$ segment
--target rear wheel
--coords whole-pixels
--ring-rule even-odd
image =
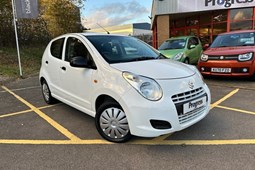
[[[95,118],[96,123],[96,127],[100,135],[107,140],[112,142],[116,142],[119,143],[128,141],[132,136],[130,132],[127,118],[125,113],[119,104],[115,102],[107,102],[103,104],[97,109],[96,120]]]
[[[47,83],[46,80],[44,80],[43,79],[42,84],[41,88],[42,86],[42,91],[43,97],[46,103],[48,104],[52,104],[56,103],[56,99],[52,97],[51,92]]]

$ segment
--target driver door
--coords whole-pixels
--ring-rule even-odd
[[[78,107],[78,109],[87,110],[91,110],[91,104],[90,100],[92,92],[92,81],[93,83],[92,78],[95,73],[95,69],[83,68],[71,67],[70,64],[71,59],[78,56],[82,57],[86,57],[90,59],[90,61],[94,63],[90,54],[87,48],[83,42],[78,37],[72,36],[74,37],[69,37],[66,39],[65,48],[64,47],[65,52],[64,61],[63,59],[60,68],[61,66],[60,78],[60,82],[62,89],[62,97],[63,99],[68,98],[68,102],[72,105]]]

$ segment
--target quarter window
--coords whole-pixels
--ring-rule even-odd
[[[51,53],[52,56],[57,58],[60,59],[62,58],[62,52],[63,48],[64,38],[60,38],[62,39],[54,40],[56,41],[52,42],[51,47],[50,49]]]

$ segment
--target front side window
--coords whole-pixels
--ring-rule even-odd
[[[194,45],[198,45],[199,43],[198,39],[194,37],[192,37],[189,39],[188,46]]]
[[[249,32],[245,33],[241,33],[231,34],[219,35],[212,44],[211,46],[212,48],[223,47],[227,47],[244,46],[254,46],[254,32]]]
[[[66,48],[65,57],[65,61],[66,61],[70,62],[72,58],[77,57],[82,57],[86,58],[89,64],[95,66],[95,65],[91,56],[85,45],[78,39],[74,37],[70,37],[67,39]]]
[[[176,49],[181,49],[185,48],[186,42],[186,40],[184,39],[175,39],[171,40],[168,40],[163,43],[159,48],[159,50],[163,50]]]
[[[88,53],[88,51],[84,44],[78,39],[73,37],[69,37],[67,41],[66,47],[65,60],[65,61],[69,61],[74,57],[80,56],[82,57],[86,57]]]
[[[53,57],[60,59],[62,58],[62,52],[63,48],[64,38],[63,38],[53,41],[50,48],[51,54]]]
[[[103,35],[88,35],[90,36],[86,36],[86,37],[94,46],[101,55],[109,64],[127,62],[146,60],[159,58],[159,53],[149,46],[137,39],[132,37],[119,36]]]

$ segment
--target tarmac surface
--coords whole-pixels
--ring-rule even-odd
[[[21,79],[4,83],[0,88],[0,149],[1,153],[0,164],[0,169],[97,169],[128,169],[132,170],[179,169],[229,169],[233,170],[237,169],[254,170],[255,164],[255,82],[243,79],[231,79],[231,80],[211,78],[205,80],[211,91],[212,95],[211,110],[207,117],[196,124],[182,131],[155,138],[145,138],[133,137],[130,142],[121,144],[115,144],[108,142],[101,138],[96,129],[93,118],[77,110],[62,103],[54,105],[48,105],[44,102],[37,76],[25,79]]]

